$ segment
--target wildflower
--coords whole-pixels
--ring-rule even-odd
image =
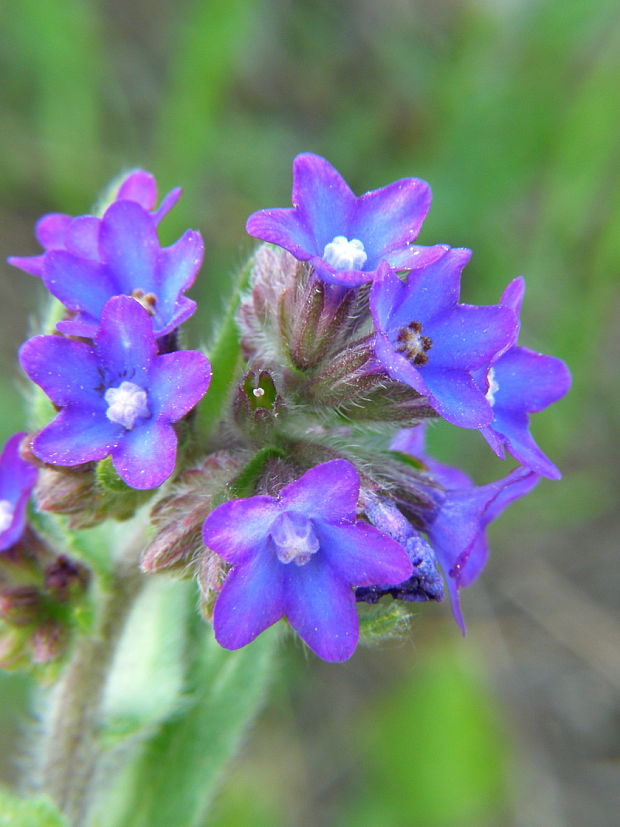
[[[496,354],[507,348],[514,340],[517,323],[514,312],[507,307],[458,304],[461,272],[472,254],[467,249],[451,249],[439,259],[422,270],[411,272],[404,282],[385,264],[381,265],[370,295],[370,306],[376,330],[375,353],[378,360],[390,377],[407,385],[426,397],[436,412],[453,424],[468,428],[479,428],[489,423],[493,416],[491,405],[474,381],[471,372],[488,366]]]
[[[481,433],[498,456],[504,459],[505,449],[520,462],[539,474],[552,479],[561,479],[561,472],[542,452],[529,431],[529,413],[542,410],[563,397],[569,390],[571,379],[567,366],[562,360],[515,345],[498,358],[489,369],[479,372],[476,378],[493,410],[493,420],[481,429]],[[518,317],[525,287],[523,278],[517,278],[507,287],[502,297],[501,304],[513,309]]]
[[[37,469],[32,465],[21,458],[19,452],[20,443],[25,435],[24,433],[16,433],[6,443],[0,458],[0,552],[15,544],[23,534],[26,522],[26,506],[37,477]]]
[[[203,527],[203,539],[206,545],[232,565],[215,604],[213,621],[216,639],[225,648],[236,649],[246,645],[265,629],[284,617],[318,656],[327,661],[343,661],[351,656],[357,644],[359,631],[353,587],[385,583],[402,583],[412,574],[412,566],[406,553],[397,542],[366,523],[355,519],[359,490],[359,477],[353,465],[345,460],[335,459],[317,466],[281,490],[278,497],[258,496],[230,501],[219,506],[207,518]]]
[[[382,188],[357,197],[337,171],[322,157],[307,152],[296,157],[293,166],[292,208],[267,209],[256,212],[248,219],[246,229],[250,235],[285,248],[299,260],[309,262],[323,281],[351,288],[372,280],[381,261],[387,261],[396,271],[423,267],[438,258],[448,249],[444,244],[427,247],[411,244],[417,236],[430,206],[431,194],[429,185],[420,179],[412,178],[402,179]]]
[[[30,378],[42,387],[60,411],[56,418],[32,440],[32,451],[40,459],[53,465],[72,466],[110,456],[117,473],[131,487],[141,489],[155,488],[169,477],[175,468],[177,438],[172,424],[182,418],[202,397],[209,386],[211,371],[208,359],[200,352],[186,350],[157,356],[157,345],[148,312],[131,298],[121,296],[108,300],[102,314],[101,325],[92,345],[55,336],[38,336],[26,342],[20,350],[20,362]]]
[[[46,252],[54,250],[65,250],[75,255],[97,260],[97,237],[100,220],[97,216],[89,215],[74,217],[60,213],[52,213],[44,216],[36,223],[35,234],[37,239]],[[134,170],[123,179],[116,189],[111,201],[125,200],[135,202],[151,213],[157,225],[177,202],[182,192],[180,188],[174,189],[164,197],[159,208],[155,209],[157,198],[157,187],[155,179],[150,173],[142,170]],[[36,256],[24,257],[12,257],[8,259],[10,264],[34,276],[42,277],[45,253]]]
[[[443,490],[434,489],[436,508],[425,513],[424,530],[428,537],[435,555],[443,570],[451,598],[454,617],[464,633],[465,625],[460,607],[459,590],[475,581],[486,564],[489,552],[486,536],[486,528],[512,502],[532,490],[541,478],[527,468],[517,468],[501,480],[482,486],[475,486],[467,474],[460,469],[443,464],[428,455],[425,449],[425,426],[421,425],[414,428],[401,430],[392,441],[390,449],[414,456],[423,463]]]

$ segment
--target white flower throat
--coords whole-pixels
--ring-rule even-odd
[[[499,385],[495,378],[495,372],[494,368],[490,368],[487,377],[489,385],[488,390],[485,396],[490,405],[493,406],[495,402],[495,395],[499,389]]]
[[[108,404],[106,415],[109,420],[119,424],[129,430],[133,428],[138,418],[150,416],[147,393],[137,385],[128,381],[124,381],[117,387],[108,388],[103,397]]]
[[[309,563],[312,555],[319,550],[319,541],[313,529],[311,521],[302,515],[294,512],[284,512],[278,516],[272,525],[270,533],[279,562],[286,564],[293,562],[299,566]]]
[[[363,267],[367,260],[367,256],[363,242],[355,238],[349,240],[345,236],[340,235],[333,237],[333,240],[326,245],[323,252],[323,259],[337,270],[341,271],[348,270],[359,270]]]
[[[14,515],[14,506],[7,500],[0,500],[0,534],[6,531],[11,525]]]

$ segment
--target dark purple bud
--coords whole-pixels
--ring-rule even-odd
[[[89,571],[83,566],[64,555],[59,555],[54,562],[47,567],[44,574],[44,588],[53,599],[63,603],[83,593],[87,586],[89,581]]]

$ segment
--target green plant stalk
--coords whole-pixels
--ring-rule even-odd
[[[133,541],[121,558],[102,597],[99,609],[99,621],[94,635],[80,638],[75,647],[73,655],[58,686],[54,690],[47,732],[44,740],[41,784],[43,789],[56,804],[71,826],[85,825],[92,794],[92,785],[102,748],[98,736],[101,706],[107,679],[119,639],[132,606],[146,579],[139,569],[136,561],[143,544]]]

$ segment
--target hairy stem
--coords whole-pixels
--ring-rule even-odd
[[[42,777],[42,789],[51,797],[73,827],[81,827],[85,824],[100,753],[98,734],[101,706],[108,676],[119,640],[129,613],[145,579],[137,567],[137,545],[120,560],[116,570],[107,587],[99,608],[99,620],[95,636],[85,636],[77,642],[72,659],[54,693],[48,727],[45,738]]]

